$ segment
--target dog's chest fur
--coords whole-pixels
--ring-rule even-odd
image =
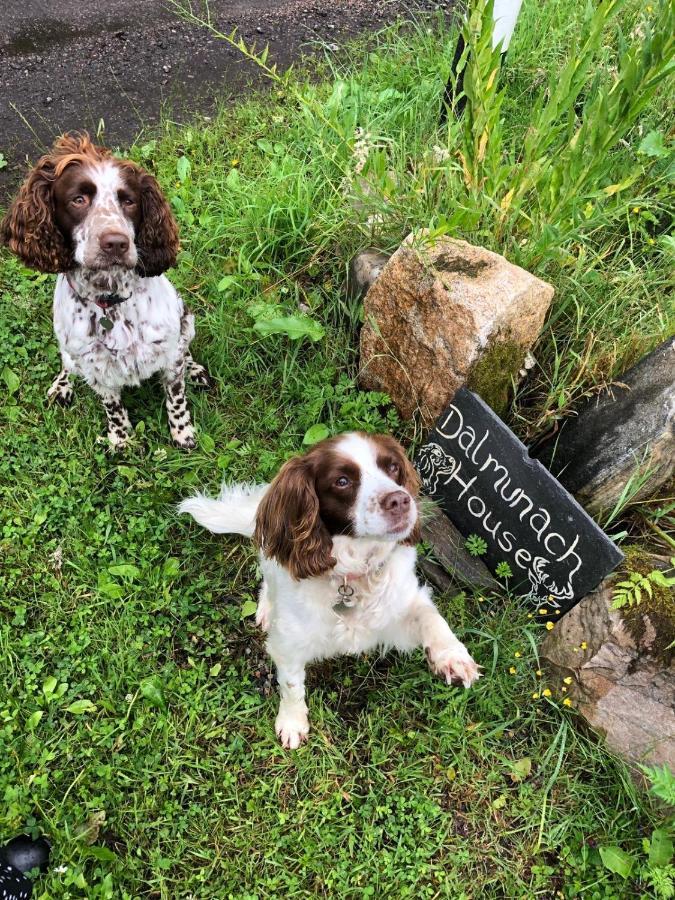
[[[309,655],[318,658],[358,653],[377,647],[384,647],[397,643],[392,637],[393,630],[407,613],[407,598],[414,594],[417,583],[415,569],[415,548],[383,542],[337,537],[334,541],[335,568],[328,574],[295,582],[286,570],[275,562],[263,557],[261,563],[270,598],[274,624],[291,644],[310,648]],[[347,582],[354,590],[352,604],[345,608],[339,589],[345,582],[345,576],[350,576]]]
[[[92,299],[84,299],[74,292],[65,275],[59,275],[54,296],[54,329],[62,352],[68,359],[74,373],[80,375],[93,387],[106,387],[114,390],[127,386],[137,385],[157,372],[168,370],[185,354],[194,334],[194,319],[165,275],[149,278],[134,277],[123,286],[130,296],[122,303],[103,309]]]

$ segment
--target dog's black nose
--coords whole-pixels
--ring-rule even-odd
[[[407,511],[410,506],[411,499],[408,493],[404,491],[395,491],[386,495],[381,502],[381,506],[386,513],[394,515],[399,515]]]
[[[117,256],[121,256],[125,254],[129,247],[129,240],[124,234],[112,231],[103,233],[99,239],[99,245],[102,251],[107,254]]]

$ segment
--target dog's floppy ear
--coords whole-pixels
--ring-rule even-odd
[[[312,467],[305,457],[290,459],[280,470],[258,508],[254,537],[254,542],[263,553],[287,568],[293,577],[298,580],[323,574],[335,565],[335,560],[332,556],[332,539],[320,516],[319,502],[316,492]]]
[[[156,179],[148,173],[140,170],[140,195],[141,219],[136,238],[136,244],[139,252],[138,271],[144,277],[158,276],[175,264],[179,248],[179,239],[176,221]]]
[[[25,265],[44,273],[66,272],[73,267],[73,256],[55,220],[52,190],[55,177],[55,156],[47,155],[42,157],[27,177],[0,225],[0,241],[19,257]]]

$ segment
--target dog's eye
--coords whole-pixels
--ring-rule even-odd
[[[335,486],[341,488],[345,488],[351,484],[350,479],[345,476],[339,476],[335,482]]]
[[[389,474],[394,475],[398,474],[400,471],[400,467],[398,463],[393,462],[388,465],[387,470]]]
[[[88,202],[88,198],[83,195],[77,195],[71,199],[71,203],[76,206],[85,206]]]
[[[128,208],[132,207],[136,205],[134,200],[131,198],[122,198],[121,201],[121,205],[124,207]]]

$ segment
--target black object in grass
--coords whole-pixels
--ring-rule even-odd
[[[34,841],[29,835],[19,835],[0,848],[0,897],[4,900],[28,900],[32,895],[33,884],[31,880],[22,873],[35,869],[44,872],[48,869],[50,851],[50,844],[43,836]]]

